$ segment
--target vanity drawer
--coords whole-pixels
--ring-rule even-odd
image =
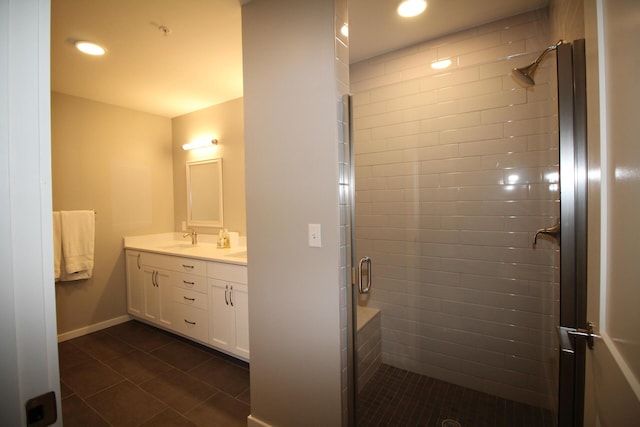
[[[158,267],[169,270],[179,272],[203,276],[206,276],[206,261],[197,259],[156,254],[157,253],[144,253],[142,257],[142,264],[152,266]]]
[[[207,281],[206,277],[187,274],[181,273],[173,273],[172,276],[172,282],[174,286],[189,290],[198,292],[207,293]]]
[[[208,311],[202,310],[198,308],[184,305],[180,303],[174,303],[173,308],[174,314],[172,327],[174,327],[177,332],[205,343],[208,341]]]
[[[168,257],[167,263],[164,267],[174,271],[187,273],[195,275],[206,276],[206,261],[188,258],[174,257]]]
[[[207,294],[193,291],[177,287],[172,287],[172,300],[177,303],[182,304],[186,306],[195,307],[204,310],[208,310],[208,299]]]
[[[207,276],[210,278],[214,278],[220,280],[243,284],[247,284],[247,266],[242,265],[214,262],[207,262]]]

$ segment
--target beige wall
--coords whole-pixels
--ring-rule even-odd
[[[323,0],[262,0],[248,3],[243,8],[244,91],[246,146],[247,216],[251,359],[251,409],[252,425],[295,426],[336,426],[342,423],[340,290],[344,285],[345,269],[341,269],[341,247],[338,181],[339,171],[338,95],[340,86],[336,80],[334,17],[334,2]],[[309,223],[322,224],[322,248],[308,247],[307,231]]]
[[[56,283],[58,334],[68,332],[121,316],[126,314],[125,270],[122,243],[123,236],[171,231],[174,221],[173,176],[170,119],[130,110],[58,93],[52,93],[52,148],[53,210],[96,209],[95,269],[92,279]]]
[[[224,208],[224,227],[232,231],[237,231],[246,236],[245,170],[244,165],[244,136],[243,103],[242,97],[224,103],[174,118],[172,121],[174,193],[175,209],[175,230],[181,230],[181,222],[186,221],[187,213],[186,176],[185,161],[219,157],[223,158]],[[199,150],[185,151],[181,149],[182,145],[202,136],[213,136],[220,140],[215,150]],[[217,234],[219,228],[195,227],[199,233]]]

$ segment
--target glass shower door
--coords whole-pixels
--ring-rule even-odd
[[[556,85],[553,60],[545,61],[537,72],[535,88],[522,88],[509,77],[510,69],[530,63],[547,43],[544,34],[546,15],[534,13],[477,32],[454,36],[352,65],[353,117],[354,220],[353,224],[355,260],[366,255],[373,261],[373,285],[367,294],[353,293],[355,387],[359,392],[356,399],[358,425],[498,425],[508,419],[514,425],[555,425],[557,419],[559,358],[556,329],[560,315],[560,249],[554,242],[543,238],[532,248],[535,230],[555,223],[560,217],[560,181]],[[537,49],[522,52],[513,42],[499,47],[481,45],[495,43],[492,30],[504,35],[507,24],[532,38],[539,37]],[[437,72],[428,67],[430,59],[459,50],[453,69]]]
[[[352,162],[355,215],[352,224],[354,259],[366,256],[372,260],[375,270],[371,292],[363,293],[354,288],[354,377],[358,425],[493,425],[506,420],[507,425],[557,425],[560,388],[563,409],[580,403],[572,391],[580,376],[580,356],[567,365],[566,354],[558,350],[556,328],[562,319],[575,314],[576,287],[561,289],[560,248],[546,233],[536,234],[535,230],[560,220],[564,228],[573,229],[574,208],[560,212],[560,156],[574,157],[558,144],[558,134],[573,146],[566,133],[575,126],[562,109],[567,101],[560,99],[561,123],[558,127],[557,84],[553,60],[548,60],[536,74],[536,87],[522,89],[508,77],[513,62],[503,58],[481,58],[479,63],[420,77],[418,85],[402,82],[377,86],[370,80],[383,63],[388,69],[399,60],[393,56],[355,65]],[[571,173],[562,175],[563,185],[573,186]],[[523,54],[517,65],[531,61],[533,54]],[[562,270],[575,271],[575,257],[565,256],[574,266]],[[581,408],[563,412],[574,418]],[[561,426],[574,423],[566,418],[560,418]],[[562,202],[571,207],[575,203],[565,197]],[[476,78],[489,70],[496,75]]]

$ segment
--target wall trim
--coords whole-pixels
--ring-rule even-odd
[[[109,327],[117,325],[128,321],[133,318],[127,314],[101,322],[67,332],[58,335],[58,343],[82,336],[105,329]]]
[[[247,427],[273,427],[269,424],[265,423],[265,422],[258,419],[250,414],[247,418]]]

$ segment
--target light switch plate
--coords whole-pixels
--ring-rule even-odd
[[[308,243],[309,247],[322,247],[321,238],[321,224],[308,224]]]

